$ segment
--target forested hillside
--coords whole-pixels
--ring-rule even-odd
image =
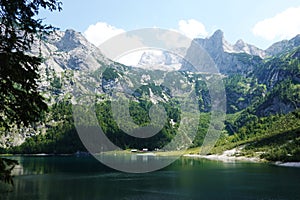
[[[171,141],[177,133],[181,118],[181,111],[179,103],[173,96],[169,88],[155,80],[167,75],[165,71],[160,72],[127,66],[111,61],[103,56],[99,51],[91,55],[92,59],[87,60],[81,59],[84,50],[97,48],[90,44],[78,33],[69,30],[65,33],[59,31],[58,35],[43,39],[42,52],[47,55],[44,64],[41,69],[40,89],[48,101],[49,109],[42,122],[32,125],[29,129],[13,127],[2,136],[2,153],[73,153],[85,150],[76,131],[72,113],[72,87],[77,82],[83,83],[90,80],[80,78],[81,71],[86,68],[96,69],[90,76],[94,81],[96,102],[95,107],[97,117],[99,124],[109,139],[122,149],[135,148],[140,149],[146,147],[150,150],[159,149],[163,147]],[[290,46],[289,50],[276,48],[276,55],[251,47],[254,53],[237,50],[237,46],[230,47],[237,52],[224,50],[224,39],[222,33],[218,33],[206,40],[199,40],[199,44],[206,48],[220,69],[226,93],[227,114],[224,130],[214,150],[216,152],[245,144],[244,153],[250,155],[260,151],[261,157],[269,160],[300,161],[299,140],[300,121],[299,117],[300,95],[300,47]],[[155,104],[159,104],[164,108],[167,114],[167,119],[161,131],[153,137],[146,139],[140,139],[130,136],[122,131],[113,118],[111,104],[113,100],[112,95],[113,89],[123,81],[129,84],[128,78],[133,74],[142,79],[134,81],[143,82],[141,87],[134,91],[129,104],[130,115],[133,121],[141,127],[150,124],[149,110]],[[180,71],[180,87],[194,87],[197,97],[197,102],[200,113],[199,127],[195,138],[190,147],[199,147],[202,143],[208,128],[211,115],[211,97],[206,83],[207,75],[189,71],[187,66],[183,66]],[[24,142],[15,143],[13,135],[20,133]],[[214,43],[219,45],[213,47],[208,45]]]

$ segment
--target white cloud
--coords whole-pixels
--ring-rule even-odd
[[[98,46],[108,39],[121,33],[126,32],[122,29],[119,29],[104,22],[99,22],[93,25],[90,25],[84,33],[84,35],[87,39],[89,41],[95,45]]]
[[[181,33],[192,39],[199,37],[206,37],[208,34],[206,30],[204,25],[200,22],[194,19],[190,19],[188,20],[181,20],[178,22],[179,30]]]
[[[292,7],[274,16],[275,17],[265,19],[256,23],[252,30],[253,34],[261,37],[268,40],[281,39],[289,39],[300,33],[300,7]]]

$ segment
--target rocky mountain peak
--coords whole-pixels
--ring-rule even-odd
[[[299,46],[300,46],[300,33],[290,40],[283,40],[279,42],[277,42],[272,45],[267,49],[266,48],[266,53],[271,56],[274,56],[283,53],[285,53]]]
[[[252,55],[258,56],[262,58],[266,57],[266,53],[261,49],[258,48],[253,45],[248,44],[246,43],[241,39],[239,39],[233,46],[233,48],[234,52],[239,53],[246,53]]]
[[[75,30],[69,29],[67,30],[66,30],[62,38],[58,41],[56,45],[60,51],[64,51],[67,52],[72,50],[80,46],[80,45],[84,45],[88,43],[87,42],[85,38],[79,33],[74,31]]]
[[[239,39],[239,41],[238,39],[234,45],[235,46],[243,46],[241,47],[245,46],[245,42],[241,39]]]
[[[224,36],[224,32],[221,30],[216,30],[211,37],[207,39],[209,40],[208,45],[212,47],[210,48],[216,48],[224,52],[233,53],[234,51],[233,46],[227,41],[226,40]]]
[[[43,64],[44,68],[52,68],[56,71],[61,71],[66,69],[79,70],[94,70],[100,67],[104,63],[111,63],[111,61],[105,57],[99,49],[88,41],[81,33],[70,29],[65,31],[57,31],[52,34],[47,36],[41,41],[41,45],[37,45],[36,44],[32,52],[37,54],[39,51],[39,46],[41,47],[41,51],[42,55],[45,59],[45,62]]]
[[[228,42],[225,40],[223,31],[219,30],[216,30],[211,37],[204,39],[199,38],[195,39],[196,42],[206,50],[210,53],[212,53],[214,54],[223,52],[229,49],[230,50],[231,48]]]
[[[226,42],[226,40],[225,40],[223,31],[219,30],[215,31],[211,37],[210,36],[208,40],[219,48],[223,48],[224,42]]]
[[[222,30],[218,29],[219,30],[216,30],[210,38],[210,39],[219,40],[223,40],[224,38],[224,32]]]

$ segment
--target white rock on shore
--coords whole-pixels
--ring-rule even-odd
[[[300,162],[284,162],[286,163],[281,162],[277,162],[274,164],[278,166],[289,167],[300,167]]]
[[[185,155],[183,156],[189,157],[200,158],[204,158],[206,159],[219,161],[226,162],[243,161],[252,162],[256,162],[263,161],[258,157],[252,157],[238,156],[238,155],[243,147],[238,147],[240,148],[236,148],[229,150],[224,151],[222,154],[203,155],[195,154],[189,155]]]

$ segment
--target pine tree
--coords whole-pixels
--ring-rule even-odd
[[[42,61],[42,58],[29,54],[31,47],[38,36],[49,33],[55,29],[49,25],[44,25],[40,19],[36,19],[40,9],[51,10],[49,11],[61,10],[61,3],[56,0],[0,0],[0,87],[0,127],[8,128],[13,124],[28,126],[32,122],[38,121],[43,111],[47,110],[47,106],[38,90],[38,86],[37,81],[39,77],[38,68]],[[16,162],[0,158],[0,180],[12,183],[10,172]]]

